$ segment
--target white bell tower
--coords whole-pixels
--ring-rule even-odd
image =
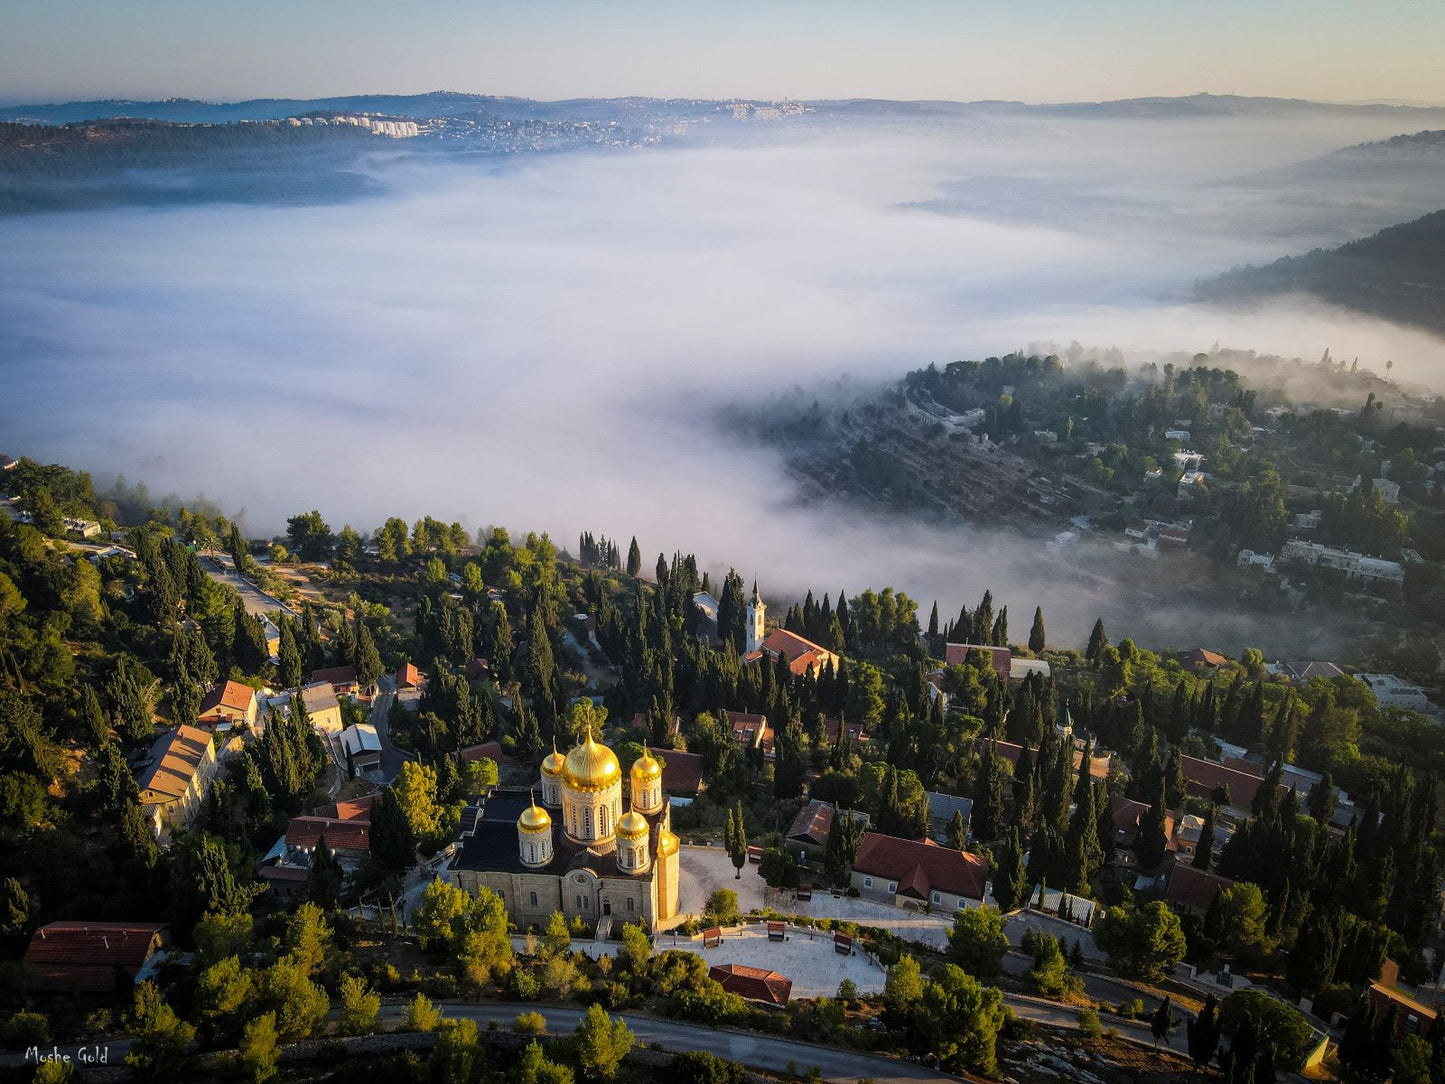
[[[762,600],[755,580],[752,597],[748,604],[747,611],[747,634],[746,653],[751,653],[761,649],[764,638],[764,633],[766,606]]]

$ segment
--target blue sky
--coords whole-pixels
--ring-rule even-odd
[[[502,3],[481,0],[0,0],[0,100],[25,101],[111,96],[235,98],[448,89],[547,98],[614,95],[791,97],[996,98],[1048,101],[1214,92],[1340,100],[1395,99],[1445,102],[1445,5],[1433,0],[1288,0],[993,0],[898,0],[868,4],[851,0],[739,0],[727,3],[585,0]]]

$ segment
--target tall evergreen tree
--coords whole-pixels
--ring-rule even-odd
[[[356,630],[355,666],[358,682],[364,689],[374,685],[383,674],[383,666],[371,632],[367,625],[358,618]]]
[[[1029,885],[1023,857],[1023,848],[1019,829],[1013,826],[1008,832],[1004,846],[997,861],[993,886],[995,899],[1001,911],[1009,912],[1023,905],[1028,899]]]
[[[633,535],[628,553],[626,567],[626,574],[630,577],[636,577],[640,572],[642,558],[639,545],[635,536]]]
[[[1135,849],[1142,867],[1146,869],[1153,869],[1161,862],[1167,849],[1165,784],[1161,774],[1150,808],[1141,816]]]
[[[1213,857],[1213,844],[1217,811],[1217,806],[1211,802],[1207,811],[1192,864],[1196,868],[1203,870],[1210,869]]]
[[[1086,659],[1095,666],[1099,665],[1100,657],[1109,643],[1102,618],[1098,618],[1092,630],[1085,654]]]
[[[1029,649],[1036,655],[1040,654],[1045,650],[1046,644],[1045,627],[1041,607],[1036,607],[1028,642]]]

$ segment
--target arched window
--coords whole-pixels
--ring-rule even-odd
[[[529,894],[530,900],[530,905],[536,906],[538,901],[536,892],[532,892]]]
[[[626,899],[626,910],[630,912],[634,911],[634,900],[631,896]]]
[[[583,809],[584,825],[584,835],[590,838],[592,829],[592,812],[590,807]]]
[[[607,807],[603,806],[598,808],[599,830],[599,834],[604,836],[608,834],[608,812]]]
[[[529,851],[529,861],[535,863],[536,861],[536,845],[533,843],[529,843],[528,847]]]
[[[637,861],[637,865],[639,868],[646,863],[647,859],[646,855],[645,844],[639,846],[636,852]]]

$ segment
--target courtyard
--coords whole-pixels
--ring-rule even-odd
[[[779,912],[821,918],[840,919],[889,930],[904,940],[918,941],[937,948],[945,947],[953,915],[941,913],[926,914],[875,902],[851,898],[822,889],[815,889],[811,901],[795,901],[790,892],[770,893],[752,862],[743,868],[741,880],[736,879],[736,870],[724,848],[684,846],[680,850],[679,913],[672,919],[659,924],[660,944],[666,939],[663,932],[691,916],[701,916],[708,896],[715,890],[724,888],[736,891],[740,914],[770,906],[769,895],[776,898],[770,905]]]

